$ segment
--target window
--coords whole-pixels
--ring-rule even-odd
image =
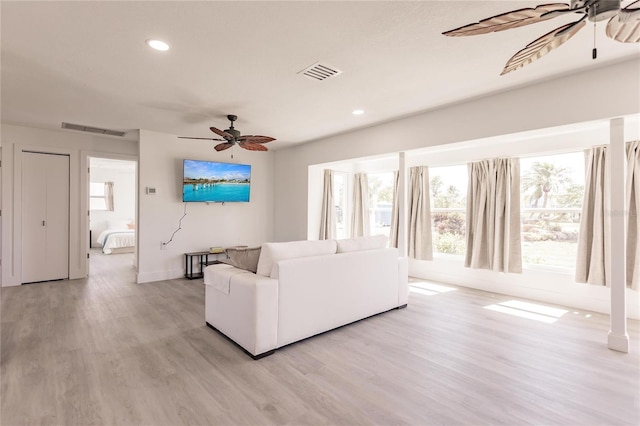
[[[346,173],[338,172],[334,172],[334,178],[333,182],[334,186],[333,190],[334,192],[336,228],[336,237],[340,239],[348,237],[347,218],[347,209],[346,198],[347,194],[346,190],[348,181]]]
[[[385,172],[381,173],[371,173],[367,174],[369,193],[370,235],[384,235],[389,236],[392,216],[392,208],[394,185],[394,172]]]
[[[575,268],[577,245],[584,188],[584,155],[581,151],[567,154],[541,156],[521,159],[521,227],[523,264],[539,264],[560,267]]]
[[[435,253],[440,253],[456,255],[465,255],[465,226],[467,183],[468,175],[466,164],[443,167],[429,168],[430,181],[433,249]]]
[[[90,210],[96,210],[113,211],[113,182],[90,182]]]
[[[100,182],[90,182],[90,210],[107,210],[106,205],[105,191],[105,187],[104,183]]]

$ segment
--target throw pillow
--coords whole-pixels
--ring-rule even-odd
[[[227,255],[229,259],[228,263],[240,269],[243,269],[255,273],[257,269],[258,262],[260,255],[261,249],[259,246],[255,248],[230,248],[226,249]]]

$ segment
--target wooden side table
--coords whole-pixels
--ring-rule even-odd
[[[185,278],[190,279],[203,278],[203,273],[204,267],[210,265],[214,264],[221,263],[217,258],[218,255],[225,254],[225,252],[219,253],[211,253],[208,251],[200,251],[198,252],[184,253],[185,257]],[[198,258],[197,263],[198,266],[196,271],[194,271],[194,258]],[[216,260],[209,260],[209,256],[216,256]]]

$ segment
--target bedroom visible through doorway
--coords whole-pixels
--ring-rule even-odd
[[[136,161],[89,157],[89,210],[90,272],[96,269],[96,258],[100,257],[99,264],[126,267],[133,266],[136,240]]]

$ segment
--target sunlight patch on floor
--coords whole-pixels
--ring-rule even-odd
[[[550,324],[554,323],[565,314],[569,311],[563,309],[537,304],[515,300],[511,300],[486,306],[483,308],[490,310],[533,320]]]
[[[435,295],[440,293],[437,292],[428,290],[416,287],[410,286],[409,288],[409,292],[412,293],[421,294],[430,296]]]
[[[413,293],[421,294],[429,296],[448,292],[458,290],[455,288],[426,281],[409,281],[409,291]]]

